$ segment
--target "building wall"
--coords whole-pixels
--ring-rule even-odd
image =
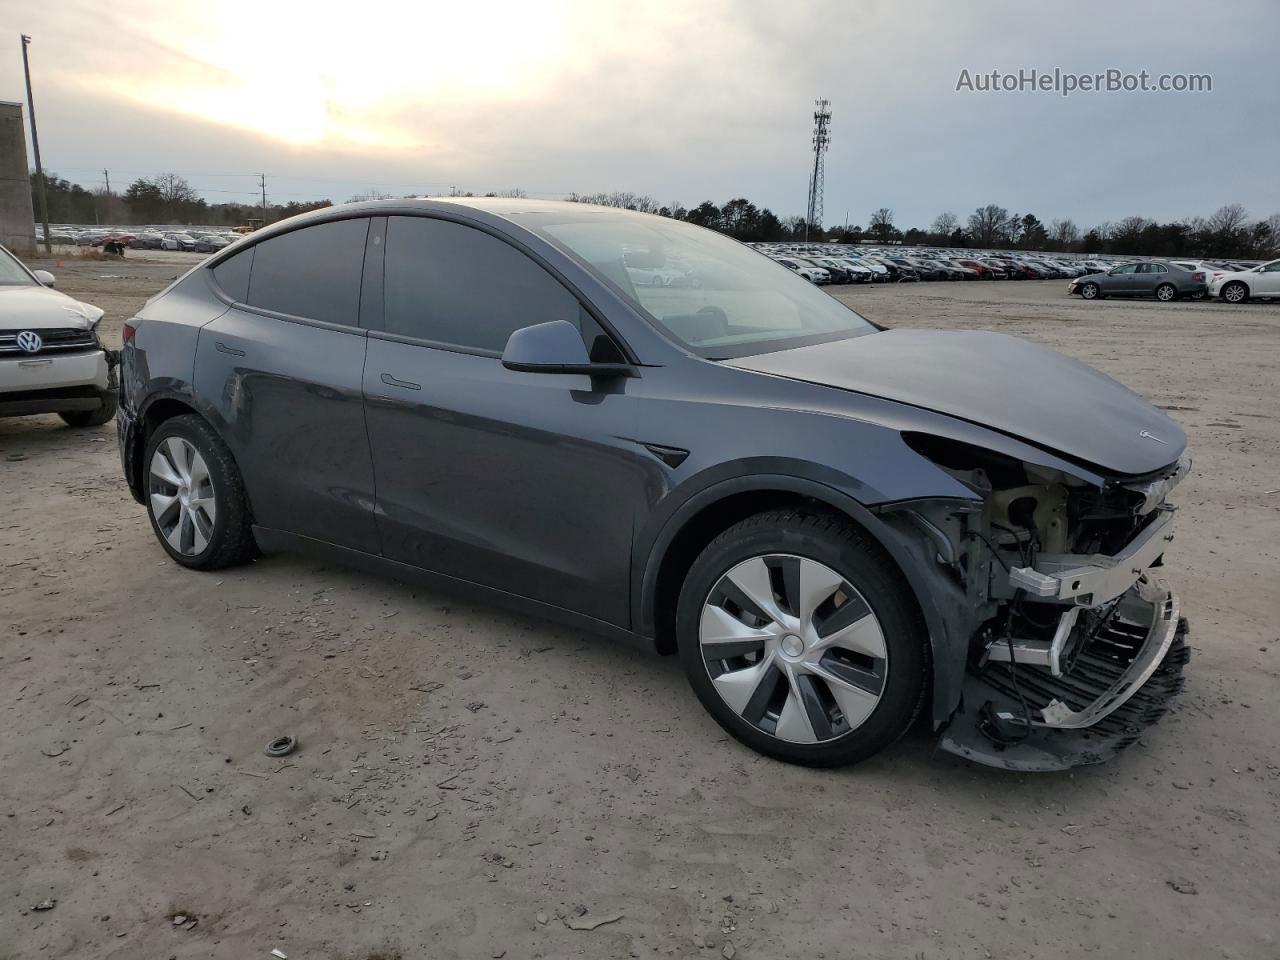
[[[35,251],[34,220],[25,137],[24,116],[21,104],[0,101],[0,244],[16,253],[29,254]]]

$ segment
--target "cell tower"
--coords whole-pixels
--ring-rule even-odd
[[[813,138],[814,160],[812,173],[810,178],[808,202],[804,239],[808,240],[810,225],[821,226],[823,217],[824,179],[824,156],[829,146],[831,114],[828,99],[817,99],[815,103]]]

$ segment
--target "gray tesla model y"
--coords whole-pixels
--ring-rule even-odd
[[[1166,496],[1188,469],[1183,431],[1162,412],[1100,372],[1036,344],[992,333],[883,330],[780,265],[719,234],[671,219],[570,203],[497,199],[383,201],[328,208],[272,225],[213,255],[149,302],[125,327],[118,428],[124,473],[164,549],[176,563],[203,571],[246,561],[261,551],[300,549],[461,590],[678,653],[696,696],[733,737],[772,757],[815,766],[857,762],[896,740],[919,715],[948,751],[1010,769],[1043,770],[1101,761],[1136,739],[1179,689],[1187,650],[1178,599],[1159,575],[1175,516]]]

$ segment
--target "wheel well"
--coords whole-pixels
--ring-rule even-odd
[[[147,439],[163,422],[178,416],[197,413],[194,408],[180,400],[169,398],[162,398],[150,404],[140,419],[140,435],[133,449],[134,467],[134,475],[139,478],[144,477],[145,461],[145,454]]]
[[[660,654],[667,655],[676,652],[676,611],[680,589],[685,577],[696,558],[711,541],[730,526],[755,514],[784,507],[798,508],[815,513],[835,514],[852,523],[858,523],[852,517],[826,503],[791,491],[777,490],[753,490],[727,496],[705,507],[686,522],[669,544],[662,558],[654,592],[654,613],[655,647]],[[875,538],[869,537],[869,542],[876,543]]]

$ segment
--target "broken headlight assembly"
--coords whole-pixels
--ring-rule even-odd
[[[1102,760],[1135,740],[1143,728],[1158,718],[1181,685],[1181,668],[1188,658],[1178,598],[1158,572],[1173,535],[1175,509],[1166,498],[1191,468],[1186,457],[1149,477],[1108,479],[1081,468],[1080,476],[1060,467],[1021,461],[971,445],[920,434],[905,437],[910,445],[979,496],[982,507],[943,515],[944,505],[920,519],[949,542],[951,572],[964,592],[972,619],[962,703],[941,743],[952,752],[1015,769],[1059,769]]]

